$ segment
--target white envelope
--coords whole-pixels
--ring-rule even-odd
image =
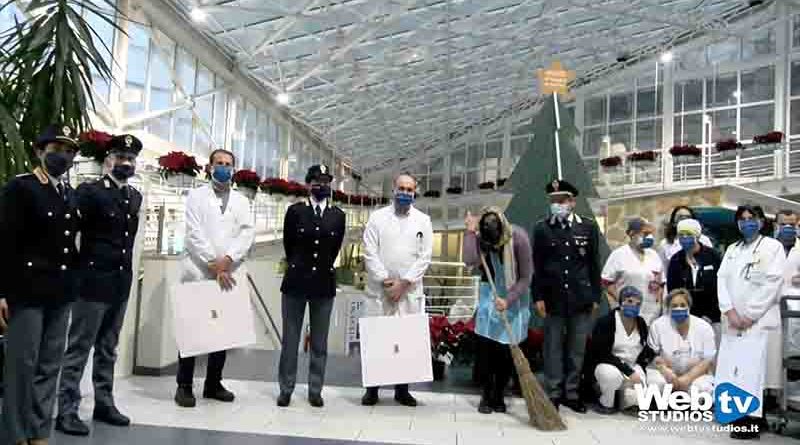
[[[231,291],[223,292],[216,281],[202,281],[179,284],[172,288],[171,295],[175,334],[178,349],[182,357],[189,357],[208,353],[253,345],[257,342],[254,321],[254,315],[251,305],[246,276],[234,276],[237,284]]]
[[[741,336],[726,334],[722,334],[720,347],[716,365],[715,386],[724,383],[731,383],[757,397],[760,402],[758,410],[751,415],[760,417],[763,406],[763,393],[766,371],[767,337],[765,333],[757,331],[750,331]]]
[[[424,314],[416,314],[401,316],[381,316],[360,318],[359,323],[362,376],[362,384],[367,387],[422,382],[431,382],[433,378],[428,317]]]

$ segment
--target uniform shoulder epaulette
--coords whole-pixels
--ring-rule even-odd
[[[25,173],[19,174],[14,177],[18,178],[22,178],[26,177],[33,176],[33,174],[29,172]]]
[[[584,215],[580,214],[582,215],[579,215],[581,219],[585,220],[584,221],[593,223],[596,222],[594,218],[594,217]]]

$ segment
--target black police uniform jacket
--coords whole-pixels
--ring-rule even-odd
[[[36,306],[67,303],[75,299],[76,294],[78,254],[76,248],[75,239],[78,228],[79,215],[75,205],[74,192],[68,185],[64,185],[64,193],[60,195],[42,168],[36,168],[33,174],[20,175],[6,184],[0,197],[0,237],[4,246],[0,262],[0,297],[6,298],[11,305],[19,304]]]
[[[289,206],[284,220],[283,241],[288,267],[281,286],[281,292],[290,296],[313,298],[333,298],[336,292],[336,281],[334,265],[343,241],[346,228],[344,211],[330,204],[330,200],[321,218],[316,216],[314,208],[309,200]]]
[[[133,276],[132,263],[134,243],[139,223],[139,212],[142,201],[142,195],[130,186],[119,187],[110,177],[106,176],[96,181],[81,184],[76,191],[76,201],[81,214],[80,285],[80,298],[90,301],[107,302],[125,301],[129,295]]]
[[[534,279],[534,301],[544,301],[548,315],[567,316],[591,310],[594,303],[599,302],[602,293],[601,282],[601,268],[599,254],[600,235],[598,226],[593,219],[572,213],[567,224],[563,224],[554,217],[538,221],[534,229],[533,250],[535,274]]]

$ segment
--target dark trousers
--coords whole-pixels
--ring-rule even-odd
[[[205,388],[215,389],[221,386],[222,375],[224,366],[226,359],[226,351],[219,351],[208,354],[208,360],[206,372]],[[193,383],[195,364],[196,362],[195,357],[179,357],[177,379],[178,386],[191,386]]]
[[[7,351],[5,366],[5,392],[3,400],[3,423],[7,438],[7,443],[16,443],[32,439],[44,439],[49,438],[52,424],[52,412],[55,404],[58,376],[62,361],[66,336],[69,310],[69,304],[34,307],[12,304],[9,309],[10,319],[6,333]]]
[[[334,298],[321,298],[293,296],[282,294],[282,347],[279,366],[279,385],[281,394],[291,394],[294,390],[296,382],[298,354],[306,305],[309,309],[309,321],[311,338],[308,383],[308,391],[310,395],[320,395],[323,387],[325,375],[330,317],[334,302]]]
[[[478,336],[477,354],[476,358],[480,363],[479,367],[480,371],[480,380],[484,395],[488,396],[493,395],[501,397],[512,375],[513,361],[509,346],[485,337]]]
[[[80,383],[91,348],[94,347],[92,378],[94,388],[95,408],[101,408],[114,406],[113,392],[114,368],[117,356],[116,350],[127,306],[127,300],[109,303],[84,301],[80,300],[72,305],[72,320],[70,325],[66,352],[64,358],[59,390],[59,415],[77,414],[81,400]]]
[[[567,317],[548,315],[545,319],[544,358],[544,364],[546,391],[551,399],[564,398],[568,400],[575,400],[579,399],[580,374],[583,366],[587,337],[590,333],[592,328],[592,318],[591,311],[586,311]]]

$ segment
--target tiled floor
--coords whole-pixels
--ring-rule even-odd
[[[700,445],[731,442],[725,434],[717,433],[661,432],[648,430],[634,418],[620,416],[605,417],[594,414],[578,415],[563,407],[562,411],[569,428],[565,432],[547,433],[529,427],[523,399],[510,399],[510,412],[506,415],[481,415],[476,412],[477,396],[450,393],[414,392],[421,404],[415,409],[395,405],[389,390],[382,393],[382,404],[369,409],[360,405],[361,389],[350,387],[326,387],[324,394],[326,406],[323,410],[311,408],[305,400],[305,387],[298,387],[290,408],[280,409],[274,405],[278,387],[273,383],[256,381],[226,380],[226,385],[238,395],[235,404],[226,404],[199,399],[196,409],[184,409],[177,407],[172,400],[174,389],[174,377],[132,377],[116,382],[117,404],[132,418],[137,427],[130,429],[116,429],[100,427],[93,434],[98,437],[90,442],[57,436],[52,443],[58,445],[113,443],[117,444],[218,443],[256,443],[253,434],[262,435],[260,443],[291,444],[284,436],[331,439],[340,444],[352,441],[367,442],[445,445],[544,443],[558,445],[614,444],[621,445],[646,443],[650,445]],[[768,434],[762,437],[761,444],[786,444],[795,440]],[[91,412],[90,402],[82,406],[81,417],[88,418]]]

